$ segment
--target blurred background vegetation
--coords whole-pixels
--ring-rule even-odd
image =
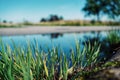
[[[30,25],[35,25],[42,26],[40,25],[45,26],[43,25],[48,26],[119,26],[120,24],[120,0],[86,0],[86,2],[83,8],[82,7],[82,11],[85,13],[85,17],[96,16],[96,19],[86,20],[64,20],[64,17],[60,15],[56,14],[52,13],[54,14],[47,14],[50,16],[41,18],[39,22],[35,23],[30,21],[26,19],[23,22],[15,24],[14,22],[0,19],[0,27],[10,27],[15,26]],[[103,16],[107,16],[108,19],[111,19],[107,21],[102,21],[101,19]]]

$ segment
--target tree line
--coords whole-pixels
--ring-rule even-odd
[[[43,18],[39,21],[42,22],[47,22],[58,21],[63,20],[63,17],[61,16],[55,15],[51,15],[47,18]]]
[[[86,0],[86,2],[83,8],[82,7],[82,11],[86,12],[85,13],[85,16],[89,16],[93,15],[96,16],[97,20],[97,21],[101,21],[100,20],[104,14],[105,15],[109,17],[108,18],[118,21],[120,21],[120,0]],[[63,17],[61,16],[55,15],[57,14],[54,14],[50,15],[50,16],[46,18],[43,18],[39,21],[42,22],[47,22],[58,21],[63,20]],[[5,20],[1,21],[0,19],[0,22],[6,23],[9,21]]]

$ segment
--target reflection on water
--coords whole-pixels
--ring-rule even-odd
[[[53,33],[49,34],[41,34],[44,36],[50,36],[51,40],[52,39],[55,38],[53,39],[60,37],[64,36],[63,35],[62,33]]]
[[[54,47],[58,47],[64,51],[64,53],[68,53],[67,54],[70,52],[71,48],[75,49],[75,44],[76,40],[79,40],[80,42],[81,48],[82,48],[84,44],[82,43],[89,40],[90,41],[94,41],[94,40],[98,41],[102,41],[107,34],[106,32],[88,32],[86,33],[70,33],[58,34],[60,33],[52,34],[47,34],[33,35],[29,35],[13,36],[2,36],[3,43],[6,45],[7,44],[11,46],[12,49],[13,47],[13,41],[14,43],[14,44],[23,48],[24,49],[26,49],[27,44],[29,43],[33,45],[34,46],[36,46],[36,41],[39,47],[39,50],[47,51],[48,49],[52,49]],[[101,38],[98,38],[99,37]]]

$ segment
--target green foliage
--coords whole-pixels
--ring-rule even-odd
[[[112,32],[108,32],[107,41],[111,44],[115,44],[120,42],[120,31],[110,31]]]
[[[4,45],[1,40],[0,44],[1,48],[0,57],[1,57],[0,62],[0,78],[3,80],[60,80],[62,79],[67,80],[69,75],[73,74],[75,70],[76,72],[78,68],[79,69],[84,69],[88,66],[90,66],[96,63],[99,53],[100,45],[95,42],[94,44],[94,48],[89,42],[89,45],[85,45],[85,46],[81,52],[80,47],[78,40],[77,42],[76,40],[76,51],[72,51],[69,59],[61,50],[59,55],[58,52],[58,48],[53,48],[52,50],[48,50],[48,53],[46,53],[42,51],[41,52],[39,51],[37,41],[36,43],[36,47],[32,47],[32,43],[31,45],[28,40],[27,52],[21,48],[16,46],[13,41],[14,49],[13,51],[9,45]],[[36,50],[35,51],[33,55],[32,49]],[[73,63],[71,64],[73,65],[69,66],[71,62]]]
[[[102,0],[102,5],[106,7],[103,8],[103,11],[106,15],[107,13],[109,17],[114,19],[118,19],[119,17],[117,16],[120,16],[120,0]]]
[[[51,14],[48,18],[43,18],[39,21],[42,22],[47,22],[58,21],[63,20],[63,17],[61,16],[59,17],[58,15],[54,14],[55,15]]]
[[[85,14],[89,16],[90,15],[97,15],[97,19],[99,20],[100,13],[102,9],[101,10],[101,6],[100,2],[101,4],[100,0],[85,0],[87,1],[84,8],[83,7],[83,11],[84,11],[87,13]]]
[[[26,20],[23,22],[23,25],[32,25],[35,24]]]
[[[104,67],[115,67],[120,66],[120,62],[118,61],[108,61],[110,62],[106,62],[103,66]]]
[[[79,67],[80,65],[81,69],[83,69],[88,66],[93,66],[97,61],[98,55],[99,57],[100,48],[100,44],[99,44],[96,42],[94,42],[93,46],[90,42],[87,44],[85,44],[85,46],[82,51],[80,51],[80,47],[78,43],[76,43],[76,50],[77,54],[75,60],[76,58],[76,65],[77,63]]]
[[[91,15],[96,15],[97,17],[98,22],[100,19],[100,15],[105,14],[109,16],[109,17],[115,19],[116,17],[117,19],[119,15],[120,17],[120,0],[86,0],[86,3],[83,9],[84,12],[85,10],[86,14],[86,15],[90,16]]]

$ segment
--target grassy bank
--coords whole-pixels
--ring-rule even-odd
[[[44,22],[34,23],[30,22],[16,23],[11,23],[13,24],[7,23],[0,23],[0,28],[7,27],[16,27],[29,26],[120,26],[120,22],[114,22],[106,21],[102,22],[101,20],[101,22],[95,21],[94,20],[90,21],[86,20],[87,21],[83,20],[61,20],[63,21],[58,21]]]
[[[89,79],[93,80],[93,78],[95,78],[94,80],[98,80],[99,77],[95,77],[98,72],[100,71],[108,68],[109,69],[108,67],[113,66],[118,67],[120,62],[106,62],[108,63],[101,62],[101,60],[99,57],[102,44],[98,42],[94,41],[91,43],[90,41],[86,41],[89,43],[85,43],[85,45],[81,51],[81,47],[79,41],[76,41],[76,43],[75,50],[71,49],[69,57],[67,54],[65,54],[61,49],[60,51],[60,47],[56,47],[51,49],[51,51],[49,48],[47,52],[43,51],[40,51],[39,48],[37,41],[35,39],[35,46],[28,41],[26,51],[25,49],[14,44],[14,41],[13,44],[13,48],[12,46],[3,44],[2,39],[1,38],[0,45],[0,80],[76,80],[89,80]],[[109,33],[108,34],[107,41],[111,44],[118,43],[120,40],[120,34],[117,33],[119,32],[114,31]],[[109,54],[111,54],[110,52]]]
[[[70,54],[70,56],[68,56],[62,52],[62,49],[59,55],[58,52],[58,48],[53,48],[52,50],[48,50],[48,53],[46,53],[43,51],[39,52],[37,44],[36,43],[36,47],[31,47],[33,46],[29,43],[28,42],[27,51],[26,51],[23,49],[14,45],[14,49],[13,51],[9,45],[3,45],[1,41],[1,48],[0,57],[1,55],[0,64],[0,78],[3,80],[39,80],[65,80],[73,78],[70,76],[74,75],[75,72],[79,72],[84,70],[85,69],[89,66],[89,67],[94,65],[94,64],[98,62],[99,51],[100,49],[100,44],[99,44],[95,42],[94,44],[94,48],[92,47],[90,43],[89,42],[89,46],[85,46],[83,50],[81,52],[80,47],[78,41],[76,44],[76,53],[72,50]],[[32,51],[34,48],[34,54]]]
[[[65,21],[60,21],[46,22],[42,22],[35,25],[41,25],[45,26],[43,25],[47,26],[45,25],[50,26],[48,25],[53,26],[120,26],[120,23],[118,22],[110,22],[106,21],[102,22],[103,21],[100,22],[92,20],[94,21],[90,21],[86,20],[87,21],[83,20],[67,20]]]

